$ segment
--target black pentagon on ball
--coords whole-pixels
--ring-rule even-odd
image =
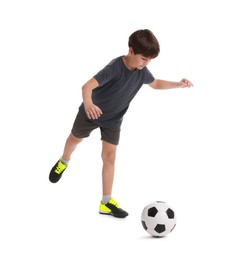
[[[148,211],[148,216],[151,217],[155,217],[158,212],[158,211],[156,207],[151,207],[153,208],[149,208]]]
[[[166,230],[165,225],[161,224],[157,224],[155,228],[154,229],[157,233],[161,233],[165,231]]]
[[[175,215],[173,210],[169,208],[168,208],[166,212],[167,215],[169,219],[174,219],[174,217]]]
[[[141,221],[143,227],[146,231],[148,229],[146,225],[145,221]]]

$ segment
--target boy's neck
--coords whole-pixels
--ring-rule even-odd
[[[128,70],[133,71],[137,70],[135,69],[137,68],[133,67],[131,61],[130,56],[126,55],[127,56],[123,56],[123,58],[122,58],[124,63]]]

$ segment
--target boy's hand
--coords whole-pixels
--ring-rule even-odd
[[[193,85],[190,81],[186,79],[182,79],[181,81],[177,83],[177,86],[183,88],[188,87],[192,87]]]
[[[85,111],[87,115],[88,118],[91,119],[98,119],[102,114],[102,110],[97,106],[92,103],[88,104],[84,104]]]

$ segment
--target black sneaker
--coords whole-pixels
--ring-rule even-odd
[[[111,198],[109,202],[106,204],[102,204],[102,202],[100,202],[99,211],[100,214],[111,215],[118,218],[124,218],[128,216],[128,213],[122,209],[120,207],[118,203],[112,198]]]
[[[55,164],[50,172],[49,178],[50,182],[55,183],[59,181],[62,176],[62,175],[64,171],[67,167],[67,165],[62,163],[60,160]]]

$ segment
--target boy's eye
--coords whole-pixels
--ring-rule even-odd
[[[148,58],[142,57],[143,62],[144,61],[148,61]]]

